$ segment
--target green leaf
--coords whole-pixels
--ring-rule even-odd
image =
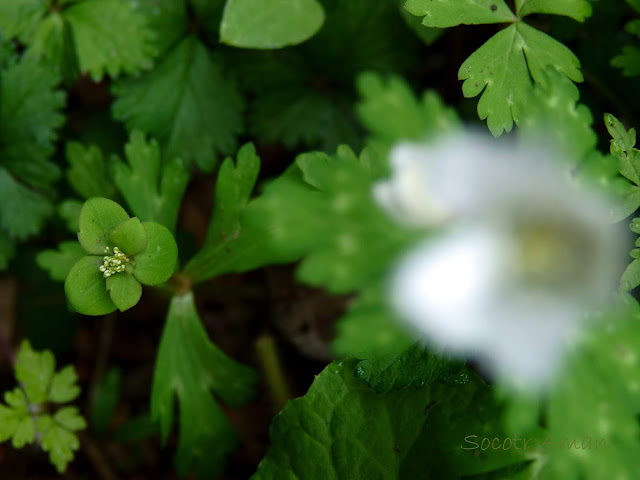
[[[142,288],[139,282],[130,274],[126,272],[120,272],[106,278],[106,287],[109,292],[111,299],[121,312],[133,307],[137,304],[141,297],[142,293]]]
[[[20,240],[39,232],[47,218],[53,211],[53,207],[47,198],[17,182],[15,178],[9,174],[6,169],[0,167],[0,227],[6,230],[10,236]]]
[[[332,344],[332,349],[337,356],[355,356],[359,358],[384,358],[397,355],[404,351],[415,341],[413,337],[391,313],[385,301],[385,293],[381,287],[375,286],[364,288],[351,304],[348,310],[338,321],[336,328],[336,334]]]
[[[103,257],[93,256],[86,256],[77,262],[71,269],[65,283],[65,292],[67,300],[73,309],[82,314],[87,315],[104,315],[115,311],[117,307],[113,302],[106,288],[106,281],[99,269],[102,264]]]
[[[399,391],[408,387],[420,388],[425,385],[460,371],[465,374],[459,363],[454,362],[438,354],[426,350],[420,342],[414,344],[399,354],[385,355],[374,355],[370,358],[360,361],[355,368],[355,376],[363,380],[379,393],[385,393],[391,391]]]
[[[359,76],[357,82],[357,86],[361,99],[357,106],[357,112],[361,121],[376,139],[381,139],[390,144],[405,140],[423,140],[432,135],[440,134],[459,127],[460,123],[455,110],[446,107],[438,95],[432,91],[426,91],[420,100],[403,79],[396,76],[385,77],[368,71]]]
[[[236,47],[247,48],[273,49],[301,43],[313,36],[320,28],[324,21],[324,11],[321,5],[315,0],[229,0],[226,4],[220,28],[220,38],[222,42]]]
[[[58,215],[65,220],[67,227],[70,232],[76,234],[79,230],[79,222],[80,214],[83,204],[81,201],[73,199],[67,199],[60,203],[57,209]]]
[[[611,114],[605,114],[604,117],[605,125],[609,133],[612,137],[611,144],[611,152],[618,154],[631,152],[636,142],[636,134],[635,129],[632,128],[627,131],[622,123],[616,117]],[[639,182],[636,182],[632,179],[635,183],[640,184]]]
[[[187,31],[189,25],[188,20],[187,5],[195,9],[193,0],[188,4],[183,0],[165,0],[160,2],[136,2],[136,9],[143,14],[149,27],[154,34],[155,44],[160,55],[164,54],[165,52],[179,42]]]
[[[635,76],[640,75],[640,48],[632,45],[624,45],[621,53],[613,58],[611,62],[612,65],[623,70],[623,75],[628,76]]]
[[[0,86],[0,137],[3,141],[0,145],[1,164],[15,176],[30,186],[43,188],[48,186],[60,177],[60,168],[47,160],[54,150],[54,143],[57,137],[56,131],[64,122],[64,116],[60,113],[65,101],[65,94],[56,88],[61,78],[46,64],[41,63],[38,59],[23,57],[20,61],[11,63],[2,73],[2,82]]]
[[[21,345],[20,349],[16,357],[15,370],[16,379],[21,383],[29,403],[38,404],[46,402],[48,398],[48,394],[52,378],[55,372],[55,359],[50,351],[37,352],[32,349],[28,341],[25,340]]]
[[[17,38],[24,42],[30,39],[47,10],[47,4],[41,0],[0,0],[0,28],[3,32],[3,36],[8,39]]]
[[[145,22],[144,17],[134,9],[132,2],[125,0],[85,0],[71,5],[63,11],[63,16],[70,24],[76,47],[79,66],[82,72],[88,72],[95,81],[99,81],[105,73],[115,78],[123,72],[133,74],[151,67],[155,49],[152,43],[153,37]]]
[[[109,237],[110,241],[115,245],[123,252],[128,255],[134,256],[142,252],[147,248],[148,242],[148,238],[145,229],[140,221],[137,217],[133,217],[119,224],[110,232]]]
[[[170,231],[164,226],[160,224],[152,222],[143,222],[143,226],[148,238],[148,244],[146,249],[135,257],[135,268],[132,275],[141,283],[147,285],[155,285],[163,283],[167,281],[175,271],[177,264],[178,252],[177,245]]]
[[[141,76],[120,81],[114,85],[113,90],[117,98],[113,108],[113,116],[126,123],[128,130],[139,129],[156,137],[162,144],[164,158],[179,158],[188,163],[195,161],[204,170],[213,170],[218,153],[232,153],[236,147],[236,138],[242,131],[242,118],[243,100],[233,85],[224,77],[218,64],[214,62],[206,48],[195,37],[186,37],[161,59],[154,70]]]
[[[458,78],[464,81],[462,89],[465,97],[474,97],[482,93],[478,106],[478,114],[482,120],[487,119],[488,127],[495,136],[512,129],[514,116],[513,110],[514,104],[518,104],[531,88],[531,78],[538,83],[543,83],[545,78],[545,69],[550,66],[558,70],[574,81],[579,82],[584,80],[579,70],[580,64],[578,60],[568,48],[547,35],[523,23],[517,23],[497,33],[467,59],[459,69]]]
[[[66,172],[68,182],[79,195],[87,199],[93,197],[103,197],[110,198],[114,196],[115,188],[110,180],[101,150],[96,145],[91,145],[85,149],[80,143],[74,142],[67,142],[65,151],[67,159],[71,167]]]
[[[278,253],[294,256],[306,256],[298,270],[298,277],[306,283],[316,286],[322,286],[334,293],[347,293],[378,279],[388,268],[395,255],[411,241],[413,233],[400,229],[376,204],[371,193],[373,182],[384,169],[377,166],[387,161],[371,150],[364,150],[359,160],[348,147],[341,147],[335,156],[329,157],[323,154],[305,154],[298,157],[296,163],[308,185],[284,177],[268,187],[255,207],[247,210],[247,220],[255,230],[261,229],[268,234],[269,248]],[[313,185],[318,191],[308,186]]]
[[[620,282],[620,286],[623,291],[628,292],[640,285],[640,260],[634,259],[627,267],[623,273]]]
[[[53,280],[60,281],[64,281],[75,263],[86,255],[85,249],[75,241],[62,242],[58,246],[58,250],[45,250],[40,252],[36,257],[36,262],[40,268],[48,271],[49,275]]]
[[[206,244],[217,244],[231,239],[239,234],[241,228],[240,221],[240,215],[248,203],[260,170],[260,160],[253,145],[249,143],[240,148],[237,155],[236,166],[231,158],[227,158],[222,164],[219,170],[214,197],[214,211],[208,228]]]
[[[41,61],[43,60],[51,65],[55,70],[60,72],[63,80],[67,83],[71,83],[78,77],[79,73],[78,65],[74,43],[70,26],[64,19],[60,12],[49,12],[39,25],[33,36],[28,42],[29,46],[25,54],[26,57],[32,57]]]
[[[152,418],[160,421],[163,440],[167,439],[173,425],[174,395],[178,398],[180,417],[180,433],[176,461],[177,473],[183,477],[195,466],[199,478],[213,478],[221,473],[225,457],[234,449],[237,439],[235,432],[211,394],[211,390],[231,405],[239,405],[247,401],[252,395],[256,376],[253,371],[229,358],[209,340],[195,309],[193,295],[190,291],[185,295],[174,297],[171,302],[158,354],[154,376],[151,403]]]
[[[114,416],[120,395],[121,379],[121,372],[119,368],[111,367],[99,383],[94,394],[91,406],[91,414],[90,423],[92,431],[99,437],[103,437],[107,430]]]
[[[77,398],[81,394],[80,389],[76,384],[78,379],[74,366],[67,366],[55,374],[52,379],[48,399],[49,401],[57,403],[64,403],[69,402]]]
[[[174,231],[182,198],[189,179],[189,172],[180,159],[172,158],[165,162],[161,169],[160,151],[156,141],[151,139],[147,142],[142,132],[136,130],[131,133],[130,140],[125,147],[125,151],[128,164],[121,162],[116,162],[114,166],[114,180],[134,214],[144,221],[154,221],[162,224]]]
[[[7,268],[10,260],[12,259],[15,253],[15,249],[12,241],[6,233],[0,231],[0,271],[1,271]]]
[[[444,32],[444,29],[426,27],[426,26],[422,24],[422,18],[413,15],[403,7],[401,9],[401,14],[408,27],[415,32],[418,37],[427,45],[432,45],[435,41],[441,37]]]
[[[575,85],[564,75],[552,68],[548,68],[544,73],[544,83],[535,85],[521,100],[513,109],[515,119],[520,129],[521,138],[533,146],[544,136],[546,142],[553,142],[553,146],[565,153],[567,167],[574,168],[588,156],[597,152],[597,136],[592,127],[593,118],[587,106],[578,103],[579,93]]]
[[[15,448],[20,448],[35,441],[35,425],[29,411],[29,406],[24,392],[19,388],[15,388],[14,390],[5,392],[4,399],[10,409],[0,405],[0,421],[0,438],[8,439],[12,436],[12,446]]]
[[[104,198],[95,197],[86,201],[81,209],[79,221],[80,231],[78,234],[78,238],[81,244],[86,251],[92,254],[99,255],[104,255],[107,246],[112,250],[115,245],[110,240],[109,235],[116,226],[125,221],[129,220],[129,216],[121,206],[111,200]]]
[[[407,0],[405,7],[411,14],[424,17],[422,21],[423,25],[430,27],[446,28],[462,24],[483,24],[516,22],[517,18],[502,0],[475,0],[471,2],[462,2],[455,0]]]
[[[66,407],[57,411],[53,417],[46,415],[40,416],[37,421],[38,430],[43,434],[40,442],[43,449],[49,453],[49,457],[51,462],[56,468],[59,473],[63,473],[66,469],[68,463],[72,461],[74,456],[74,451],[79,450],[80,444],[77,436],[74,432],[86,428],[86,422],[75,407]]]
[[[354,377],[355,361],[343,360],[329,365],[316,379],[305,396],[289,402],[281,413],[274,418],[270,431],[271,445],[252,480],[273,479],[363,479],[440,478],[444,479],[465,478],[487,473],[493,478],[505,478],[503,468],[522,468],[526,463],[521,451],[512,450],[492,451],[490,456],[477,451],[461,449],[465,437],[475,432],[481,436],[506,438],[496,420],[499,411],[487,387],[470,372],[441,379],[441,371],[435,370],[422,388],[410,388],[379,394]]]
[[[516,11],[519,17],[523,17],[527,15],[536,13],[562,15],[570,17],[580,22],[584,21],[586,17],[590,16],[592,12],[591,6],[588,0],[516,0]]]

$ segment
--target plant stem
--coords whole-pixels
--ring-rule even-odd
[[[274,338],[269,334],[263,334],[255,341],[255,347],[270,390],[273,402],[280,412],[291,397],[290,391],[282,369],[279,360]]]

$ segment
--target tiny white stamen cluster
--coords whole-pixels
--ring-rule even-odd
[[[123,272],[130,261],[129,257],[124,253],[117,247],[114,247],[113,251],[113,255],[104,256],[104,261],[102,266],[98,269],[103,272],[103,276],[106,278],[116,273]],[[109,247],[105,247],[105,253],[110,253]]]

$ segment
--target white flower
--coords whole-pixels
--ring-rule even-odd
[[[392,151],[393,177],[375,187],[374,196],[400,222],[414,226],[448,225],[442,235],[429,240],[404,257],[393,272],[391,294],[393,307],[427,342],[454,354],[474,357],[486,371],[509,382],[537,387],[548,384],[573,334],[581,329],[584,310],[597,306],[605,299],[620,269],[615,256],[621,251],[619,234],[607,221],[608,205],[603,200],[576,188],[557,165],[563,163],[548,151],[518,148],[506,143],[489,143],[466,133],[456,138],[450,138],[434,146],[400,145]]]

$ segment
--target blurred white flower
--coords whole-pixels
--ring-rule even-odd
[[[619,233],[607,222],[609,206],[603,199],[576,187],[560,167],[568,163],[539,148],[520,148],[508,143],[488,142],[473,135],[463,133],[432,146],[400,145],[392,150],[393,175],[389,181],[379,183],[373,191],[378,202],[400,222],[414,226],[445,226],[444,233],[425,242],[401,260],[392,275],[391,301],[399,314],[432,344],[454,354],[474,357],[492,375],[513,383],[538,387],[549,383],[571,336],[582,327],[583,311],[600,304],[614,285],[620,266],[616,259],[621,243]]]

